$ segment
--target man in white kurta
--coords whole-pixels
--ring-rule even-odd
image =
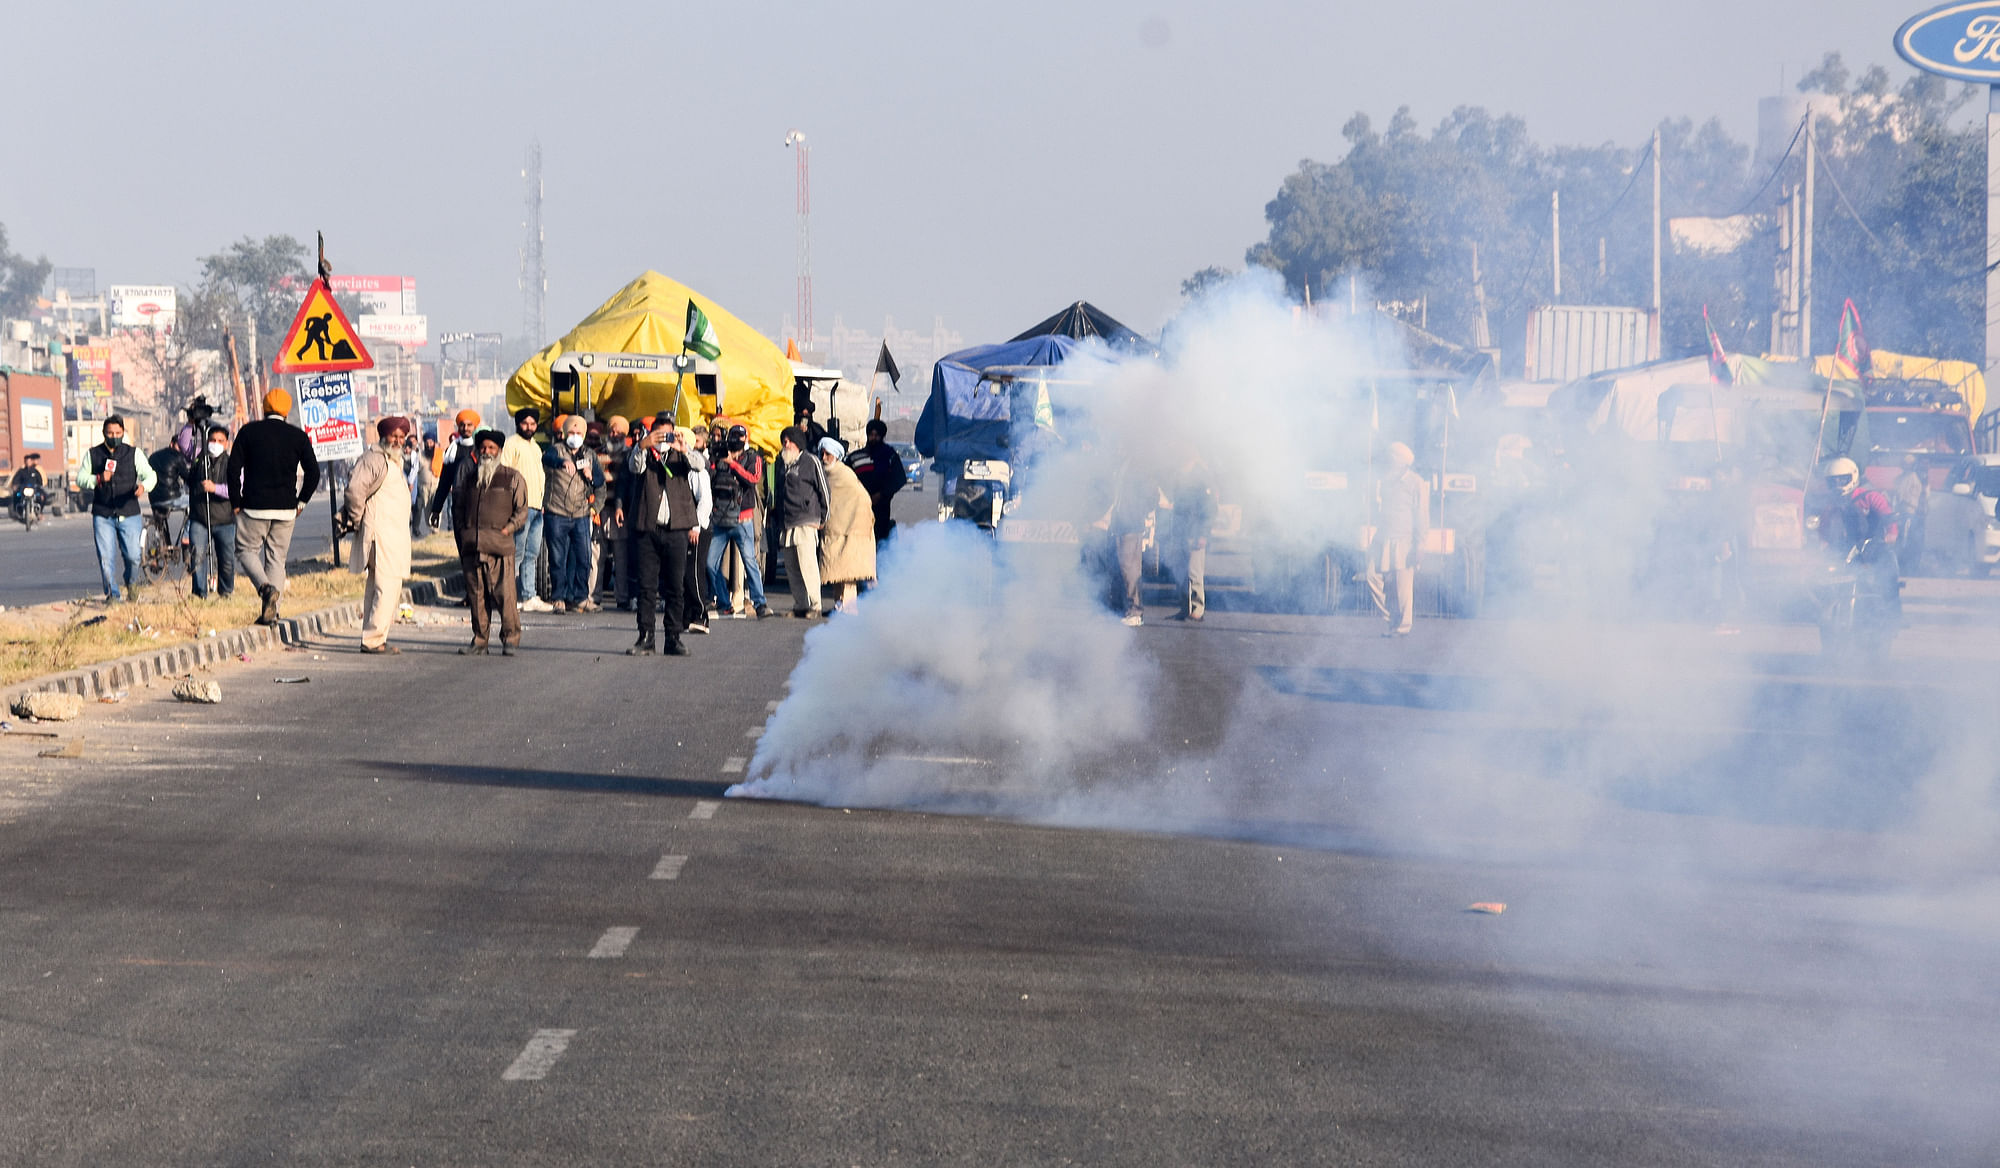
[[[411,422],[401,417],[386,417],[377,423],[379,442],[361,457],[348,481],[342,511],[343,523],[354,530],[349,566],[354,573],[366,575],[362,617],[362,654],[393,654],[401,651],[387,644],[388,628],[395,618],[411,563],[410,507],[411,495],[405,464]]]

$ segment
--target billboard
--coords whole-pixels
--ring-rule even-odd
[[[398,276],[345,275],[335,274],[329,280],[336,294],[353,297],[364,313],[391,316],[416,314],[416,283],[413,277]]]
[[[315,455],[321,462],[359,457],[364,452],[351,373],[301,374],[297,380],[297,397],[300,424],[311,440]]]
[[[71,373],[71,388],[76,397],[81,417],[101,418],[109,414],[113,384],[112,351],[109,345],[81,345],[71,347],[69,354]]]
[[[427,345],[428,334],[427,317],[423,315],[383,314],[370,314],[361,315],[356,322],[358,332],[364,339],[386,341],[414,347]]]
[[[149,328],[159,331],[170,331],[175,322],[177,289],[170,285],[112,285],[106,290],[112,328]]]

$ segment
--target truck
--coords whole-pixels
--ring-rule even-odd
[[[1897,505],[1903,529],[1900,536],[1902,565],[1905,573],[1970,571],[1985,558],[1984,538],[1970,542],[1960,534],[1983,530],[1987,516],[1974,489],[1958,490],[1974,481],[1975,443],[1971,409],[1962,392],[1934,379],[1874,378],[1860,386],[1866,401],[1866,441],[1858,445],[1854,456],[1868,482],[1888,494]],[[1931,539],[1933,532],[1950,537]]]
[[[59,514],[68,481],[68,465],[61,446],[63,407],[63,380],[53,375],[0,368],[0,423],[4,423],[4,436],[0,436],[0,484],[8,481],[30,451],[42,455],[43,474],[53,501],[50,512]]]

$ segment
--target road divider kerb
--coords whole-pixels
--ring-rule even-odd
[[[76,669],[19,682],[0,692],[0,703],[10,707],[15,696],[34,691],[58,691],[94,698],[153,684],[156,680],[180,678],[198,669],[261,650],[302,644],[306,641],[360,623],[361,601],[349,601],[281,620],[274,626],[249,626]],[[463,592],[462,574],[443,579],[414,581],[405,589],[404,600],[417,604],[434,604],[445,597]]]

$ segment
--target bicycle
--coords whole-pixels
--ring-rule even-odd
[[[163,508],[151,508],[145,519],[141,564],[147,583],[156,583],[165,578],[171,570],[183,564],[181,540],[186,528],[185,503],[179,503]],[[179,528],[175,527],[174,516],[179,511],[182,516]]]

